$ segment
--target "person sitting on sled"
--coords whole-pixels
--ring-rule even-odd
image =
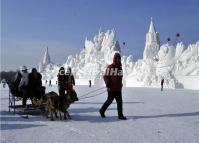
[[[32,97],[36,97],[34,98],[40,99],[45,93],[45,87],[42,87],[42,75],[38,72],[37,72],[36,68],[33,68],[31,73],[29,74],[28,79],[29,77],[29,82],[28,84],[31,96]]]
[[[18,71],[15,77],[15,84],[18,84],[18,91],[21,95],[22,93],[22,99],[23,97],[22,104],[24,107],[26,104],[27,99],[28,95],[28,90],[29,92],[28,87],[28,81],[29,83],[28,74],[29,76],[28,70],[26,66],[21,66],[20,69],[20,71]]]

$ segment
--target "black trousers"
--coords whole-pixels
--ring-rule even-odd
[[[59,88],[59,96],[65,96],[66,95],[65,91],[67,91],[63,88]]]
[[[106,111],[109,106],[113,101],[115,99],[117,103],[118,116],[123,116],[123,105],[122,101],[123,103],[122,99],[122,95],[121,91],[117,91],[111,92],[109,90],[108,94],[108,98],[107,99],[101,108],[100,111],[103,113]]]

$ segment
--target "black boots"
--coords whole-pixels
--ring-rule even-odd
[[[108,98],[107,99],[99,111],[100,114],[102,118],[103,118],[107,117],[105,116],[105,112],[109,106],[113,101],[115,99],[117,103],[118,117],[118,119],[122,120],[126,120],[127,118],[124,116],[123,115],[122,99],[122,95],[121,92],[117,91],[118,92],[114,91],[116,92],[110,92],[109,90],[108,94]]]
[[[105,118],[106,117],[104,113],[104,111],[103,113],[100,109],[99,112],[102,118]]]
[[[99,111],[100,115],[103,119],[104,118],[106,117],[104,113],[104,111],[103,113],[100,109]],[[122,120],[126,120],[128,119],[124,116],[122,115],[117,117],[119,118],[118,119]]]
[[[127,118],[126,117],[122,115],[123,116],[118,116],[118,119],[123,120],[127,120]]]

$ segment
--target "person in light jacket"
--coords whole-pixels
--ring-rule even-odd
[[[28,77],[29,75],[28,70],[26,66],[22,66],[20,67],[20,71],[18,74],[17,72],[16,79],[17,80],[19,81],[18,89],[20,93],[21,91],[23,99],[22,101],[22,105],[25,106],[27,101],[28,93],[29,95],[28,90],[29,90],[28,85],[29,80]]]

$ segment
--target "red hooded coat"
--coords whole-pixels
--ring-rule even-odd
[[[120,58],[121,60],[121,57],[119,53],[115,53],[113,60],[113,63],[107,67],[106,72],[105,70],[104,80],[108,91],[121,91],[122,89],[123,84],[122,83],[123,74],[122,71],[122,65],[121,63],[117,63],[116,60],[116,58]]]

